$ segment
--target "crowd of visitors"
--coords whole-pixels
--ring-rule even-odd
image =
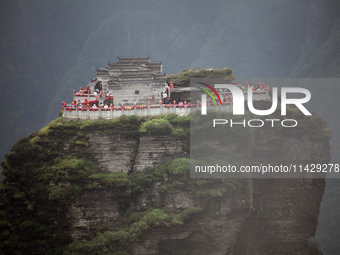
[[[85,91],[82,86],[78,92],[74,91],[74,96],[78,98],[80,97],[84,97],[84,101],[78,100],[79,101],[74,100],[70,105],[63,102],[63,108],[66,107],[70,109],[76,109],[74,108],[82,109],[86,109],[88,108],[94,110],[101,108],[102,109],[117,109],[113,103],[113,97],[108,90],[105,94],[101,84],[99,88],[94,89],[93,93],[91,93],[91,90],[87,84]],[[185,107],[191,107],[190,100],[184,102],[179,99],[177,105],[175,101],[171,102],[170,100],[171,96],[171,90],[175,87],[171,81],[169,85],[166,83],[161,93],[161,101],[163,105],[169,105],[176,106],[180,108]],[[248,88],[251,87],[253,91],[261,92],[262,91],[269,91],[269,85],[265,86],[265,84],[260,82],[256,85],[246,82],[246,84],[240,85],[233,83],[233,84],[241,88],[244,92],[248,91]],[[227,89],[219,89],[219,93],[222,99],[222,102],[227,104],[233,101],[229,94]],[[103,98],[103,95],[105,95],[105,100],[98,100],[98,98]],[[208,99],[208,103],[214,103],[212,99]],[[152,95],[152,103],[155,103],[155,99]],[[138,106],[127,107],[131,109]],[[199,99],[196,103],[200,104]],[[128,108],[123,106],[125,110]]]

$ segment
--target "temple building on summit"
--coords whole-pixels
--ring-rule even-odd
[[[180,116],[188,115],[192,111],[202,110],[202,115],[207,107],[220,110],[231,111],[233,108],[233,101],[231,92],[226,90],[219,89],[218,92],[209,85],[201,82],[197,83],[206,86],[206,89],[191,87],[186,91],[183,90],[173,94],[174,87],[171,81],[168,86],[166,74],[162,70],[162,62],[151,62],[150,57],[142,58],[128,58],[118,57],[117,62],[107,64],[106,69],[97,69],[96,76],[85,88],[81,87],[79,91],[73,90],[73,102],[68,104],[64,101],[62,105],[63,113],[63,119],[66,120],[113,119],[117,118],[123,115],[134,115],[142,117],[174,113]],[[269,100],[269,89],[268,84],[265,88],[264,83],[255,86],[247,83],[243,85],[234,84],[241,91],[245,91],[251,86],[253,92],[253,100]],[[210,95],[211,99],[203,101],[203,96],[201,90]],[[211,90],[215,94],[213,96],[207,89]]]
[[[128,58],[118,57],[118,61],[115,63],[108,63],[106,69],[97,69],[96,78],[90,81],[89,87],[93,92],[97,89],[105,93],[109,92],[112,97],[113,95],[113,106],[123,105],[122,104],[127,106],[137,104],[137,105],[146,104],[146,102],[155,102],[159,103],[161,99],[161,92],[164,88],[166,81],[166,74],[162,72],[162,62],[151,62],[150,57],[140,58]]]

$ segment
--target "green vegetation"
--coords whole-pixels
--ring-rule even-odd
[[[20,139],[6,155],[6,160],[1,162],[2,173],[5,177],[0,186],[0,226],[0,250],[10,254],[25,250],[29,254],[62,254],[64,247],[70,243],[70,238],[61,230],[65,224],[65,208],[71,203],[73,198],[80,195],[86,190],[114,189],[112,198],[124,206],[132,202],[136,195],[148,189],[158,177],[150,170],[147,174],[139,173],[130,174],[105,172],[101,166],[87,158],[82,157],[82,152],[88,145],[87,134],[94,131],[114,136],[119,134],[126,139],[138,139],[142,124],[155,123],[154,128],[157,134],[163,134],[163,129],[158,129],[158,123],[166,123],[168,129],[164,129],[166,134],[186,138],[179,131],[179,127],[188,134],[189,118],[174,115],[161,116],[156,119],[143,119],[133,116],[123,116],[118,119],[106,121],[87,121],[81,122],[73,121],[65,122],[60,118],[52,122],[41,130]],[[149,220],[154,217],[165,220],[164,226],[173,226],[180,223],[183,219],[176,215],[163,209],[155,209],[144,220],[150,229],[159,225]],[[143,221],[133,222],[134,231],[129,234],[138,236],[144,232]],[[118,238],[125,230],[118,230],[114,235],[122,243],[124,238]],[[94,227],[101,236],[106,227]],[[98,241],[105,239],[105,233]],[[176,130],[176,134],[172,134],[171,130]]]
[[[235,79],[235,75],[232,75],[233,70],[229,68],[219,68],[203,69],[199,68],[197,69],[187,69],[182,71],[177,74],[175,74],[167,75],[167,81],[168,83],[173,82],[174,84],[186,87],[190,85],[190,78],[225,78],[230,80],[230,82]]]
[[[153,208],[140,212],[133,213],[125,220],[127,225],[116,231],[106,231],[89,241],[85,242],[74,242],[67,247],[64,252],[63,255],[100,254],[118,254],[129,254],[128,250],[129,244],[135,241],[147,231],[149,231],[155,228],[169,227],[173,227],[184,224],[184,220],[195,214],[201,212],[201,209],[196,207],[191,207],[176,215],[163,208]]]
[[[97,236],[88,241],[77,241],[72,243],[66,247],[63,254],[92,254],[95,252],[98,254],[128,254],[131,243],[136,241],[146,233],[156,228],[173,228],[179,225],[183,225],[185,221],[189,220],[195,215],[203,210],[198,207],[190,207],[178,213],[174,213],[166,208],[147,208],[143,211],[136,212],[132,212],[130,207],[126,212],[123,218],[124,225],[115,231],[104,231],[100,233],[97,232]],[[189,178],[190,160],[186,158],[177,158],[153,169],[148,169],[143,173],[134,173],[129,175],[121,174],[130,180],[128,182],[123,181],[121,187],[130,196],[125,198],[125,201],[133,199],[134,194],[141,192],[150,187],[155,182],[163,182],[164,184],[160,189],[161,193],[164,185],[166,188],[166,192],[174,192],[179,189],[194,193],[203,199],[208,199],[221,196],[227,192],[233,192],[237,189],[245,188],[246,180],[228,180],[224,179],[212,180],[197,180]]]
[[[145,133],[151,135],[172,135],[182,140],[188,141],[190,136],[190,117],[189,115],[182,117],[177,116],[177,114],[170,114],[166,115],[161,115],[154,118],[145,120],[142,124],[140,129],[140,133]]]
[[[195,194],[203,199],[218,197],[229,191],[233,191],[235,187],[242,187],[242,181],[238,182],[225,180],[212,180],[202,181],[189,178],[190,160],[186,158],[178,158],[167,162],[154,169],[146,169],[144,173],[134,173],[128,174],[107,172],[95,162],[82,157],[79,152],[88,144],[86,133],[95,131],[113,135],[118,134],[124,135],[133,133],[137,136],[141,133],[146,133],[160,135],[165,134],[188,140],[190,121],[189,117],[179,117],[174,114],[170,114],[151,119],[140,119],[133,116],[129,117],[125,116],[115,120],[105,122],[101,121],[65,122],[60,119],[55,120],[41,130],[19,140],[6,156],[6,160],[2,162],[2,173],[6,176],[1,185],[1,194],[5,195],[0,204],[1,225],[0,238],[0,249],[8,253],[13,253],[23,250],[31,254],[108,254],[113,252],[117,254],[127,254],[131,243],[142,237],[146,232],[156,228],[173,228],[191,219],[193,215],[199,213],[203,210],[198,207],[191,207],[179,212],[173,212],[166,208],[146,208],[142,211],[134,211],[134,201],[138,195],[152,187],[155,182],[163,182],[159,192],[168,193],[176,192],[180,189]],[[109,230],[106,222],[91,226],[94,237],[88,241],[71,243],[69,236],[62,231],[65,221],[66,207],[78,196],[86,190],[100,190],[103,189],[112,189],[112,199],[117,201],[126,212],[123,218],[118,220],[123,223],[117,230]],[[69,143],[70,153],[64,154],[65,143]],[[14,211],[20,211],[20,217]]]
[[[190,125],[192,134],[196,133],[204,139],[220,138],[220,130],[209,134],[202,132],[211,125],[208,118],[232,118],[227,113],[213,112],[206,117],[198,114],[182,117],[173,114],[158,116],[154,118],[139,118],[135,116],[123,116],[118,119],[107,121],[89,121],[79,122],[73,121],[65,122],[60,118],[52,122],[41,130],[21,139],[15,144],[2,163],[2,173],[5,177],[0,186],[0,250],[10,254],[25,250],[28,254],[128,254],[132,243],[139,240],[147,233],[158,228],[175,228],[189,221],[203,210],[198,206],[176,211],[163,207],[144,208],[137,210],[135,206],[138,195],[155,187],[155,183],[159,184],[159,192],[164,195],[173,194],[179,191],[188,193],[197,197],[198,201],[207,201],[248,189],[246,179],[190,179],[190,158],[176,158],[152,169],[147,169],[143,172],[129,173],[107,172],[97,163],[86,157],[81,153],[89,147],[88,134],[98,132],[114,137],[118,135],[125,139],[139,139],[139,135],[168,135],[189,143]],[[89,240],[72,242],[69,236],[64,233],[66,209],[75,199],[86,191],[103,189],[112,191],[111,199],[117,202],[125,213],[116,220],[120,223],[113,229],[105,220],[90,227],[93,233]],[[242,149],[241,153],[267,152],[275,153],[285,136],[290,135],[282,128],[277,129],[274,137],[270,135],[272,147],[266,145],[268,142],[254,144],[255,129],[234,128],[229,130],[229,143],[237,139]],[[295,132],[300,136],[312,136],[316,139],[328,139],[330,134],[327,125],[322,121],[306,118],[293,109],[289,109],[286,118],[297,118],[301,127],[309,129],[302,134],[298,128]],[[223,159],[237,165],[240,159],[232,155],[225,155]],[[248,119],[253,117],[247,114],[243,118]],[[270,133],[271,127],[264,130]],[[203,148],[203,156],[207,148]],[[249,149],[244,152],[244,146]]]
[[[150,135],[165,134],[171,134],[173,129],[169,121],[165,119],[162,119],[156,118],[144,123],[143,124],[141,128],[141,132],[145,132]]]

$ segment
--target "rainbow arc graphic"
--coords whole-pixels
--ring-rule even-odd
[[[222,105],[222,101],[219,95],[215,89],[211,86],[205,83],[200,82],[196,82],[198,83],[205,86],[211,90],[217,97],[221,105]],[[211,97],[215,104],[216,106],[217,104],[217,103],[214,97],[211,92],[204,88],[198,87],[196,88],[200,89],[205,92]]]

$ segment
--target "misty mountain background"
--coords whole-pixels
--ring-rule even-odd
[[[73,90],[85,86],[96,73],[96,68],[105,67],[109,61],[115,62],[118,56],[150,56],[152,61],[162,61],[164,71],[168,74],[177,73],[184,69],[193,68],[228,67],[233,69],[235,77],[267,77],[280,78],[295,77],[340,78],[340,2],[336,0],[208,0],[98,0],[94,1],[78,0],[0,0],[0,73],[1,81],[0,104],[0,155],[1,161],[17,139],[39,129],[58,116],[62,101],[71,102]],[[340,249],[340,190],[338,180],[327,180],[326,192],[323,199],[316,239],[320,245],[321,250],[327,255],[336,254]],[[339,103],[331,96],[340,94],[339,86],[330,91],[322,91],[320,101],[326,112],[328,107],[335,107],[340,110]],[[336,162],[340,149],[340,137],[334,134],[332,140],[332,155]],[[325,118],[333,130],[339,130],[340,124],[336,117],[328,115]]]

